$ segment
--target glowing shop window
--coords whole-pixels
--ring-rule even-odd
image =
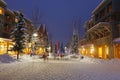
[[[94,53],[94,48],[91,48],[90,51],[90,53]]]
[[[99,57],[102,57],[102,47],[100,47],[99,50]]]
[[[107,45],[105,45],[105,51],[108,56],[109,53],[109,49]]]
[[[94,45],[92,45],[91,44],[90,53],[94,53],[95,49],[94,51]]]

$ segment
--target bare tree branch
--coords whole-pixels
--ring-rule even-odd
[[[37,27],[41,24],[41,20],[42,16],[40,11],[39,8],[35,8],[32,12],[31,20],[32,20],[34,26]]]

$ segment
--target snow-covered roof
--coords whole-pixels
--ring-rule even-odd
[[[31,23],[33,22],[29,19],[25,17],[24,18],[25,20]]]
[[[102,7],[103,4],[107,1],[109,0],[103,0],[93,11],[92,13],[94,14],[100,7]]]
[[[11,41],[13,41],[11,39],[1,38],[0,39],[0,40]]]
[[[5,6],[7,6],[7,4],[4,0],[0,0],[0,4],[1,3]]]
[[[7,8],[6,11],[7,12],[13,15],[14,16],[13,10],[12,12],[11,10]]]
[[[120,43],[120,37],[115,39],[114,38],[113,42],[118,43]]]

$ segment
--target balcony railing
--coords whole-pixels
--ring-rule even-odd
[[[106,22],[105,19],[108,18],[108,17],[113,15],[113,12],[109,12],[111,13],[107,13],[106,15],[99,17],[100,18],[96,20],[95,23],[96,24],[100,22]]]

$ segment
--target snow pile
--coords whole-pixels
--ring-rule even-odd
[[[61,59],[59,60],[65,59],[63,60],[72,61],[77,61],[78,62],[79,61],[85,63],[101,64],[111,64],[120,65],[120,59],[110,59],[112,60],[105,59],[107,60],[103,59],[93,58],[85,56],[83,57],[85,58],[78,57],[80,58],[74,58],[76,59],[69,57],[71,56],[66,56],[68,57],[64,57]],[[32,56],[24,54],[25,55],[20,55],[19,58],[19,60],[17,61],[22,62],[39,62],[43,60],[39,57],[41,56],[36,55]],[[16,61],[17,56],[16,58],[16,56],[11,56],[7,54],[2,54],[4,55],[0,55],[0,63],[10,63]]]
[[[25,55],[20,56],[20,57],[19,61],[23,62],[27,62],[36,61],[40,61],[40,57],[37,55],[32,56],[24,54]]]
[[[4,55],[0,55],[0,63],[7,63],[14,62],[16,60],[14,59],[9,55],[7,54],[2,54]]]
[[[17,60],[17,55],[13,55],[11,56],[8,54],[2,54],[4,55],[0,55],[0,63],[9,63],[18,61],[19,62],[34,62],[32,61],[37,62],[39,62],[41,60],[39,56],[37,55],[32,56],[24,54],[25,55],[20,55],[19,58],[19,60]]]
[[[101,64],[116,64],[120,65],[120,59],[110,59],[112,60],[104,59],[93,58],[87,57],[86,56],[80,61],[83,62],[88,63]]]

